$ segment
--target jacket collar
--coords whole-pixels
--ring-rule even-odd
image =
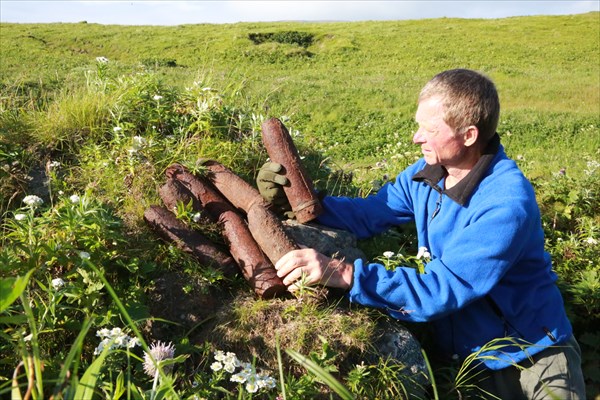
[[[497,132],[490,141],[484,151],[482,155],[473,168],[465,177],[454,186],[447,190],[441,188],[438,184],[442,179],[448,175],[445,167],[438,165],[431,165],[427,164],[422,170],[413,175],[412,180],[418,182],[424,182],[440,193],[443,193],[462,206],[464,206],[472,194],[476,186],[479,184],[499,149],[500,139]]]

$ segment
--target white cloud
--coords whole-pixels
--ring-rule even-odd
[[[147,25],[171,25],[195,23],[226,23],[294,20],[317,21],[335,21],[388,20],[450,17],[471,18],[497,18],[526,15],[561,15],[582,13],[592,11],[600,11],[600,2],[596,1],[416,1],[318,1],[314,0],[264,1],[126,1],[60,1],[0,0],[0,21],[5,22],[72,22],[85,21],[106,24]]]

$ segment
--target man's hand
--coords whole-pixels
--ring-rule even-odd
[[[257,187],[263,198],[273,205],[275,211],[289,218],[293,218],[293,212],[291,211],[291,207],[284,190],[283,186],[289,184],[289,180],[285,176],[281,174],[282,168],[282,164],[271,162],[267,162],[259,169],[256,180]]]
[[[313,249],[307,248],[303,248],[298,250],[293,250],[284,255],[275,265],[277,271],[277,275],[283,279],[283,283],[288,286],[288,290],[292,292],[298,290],[299,281],[302,277],[303,283],[308,285],[319,284],[337,288],[348,289],[352,286],[353,269],[353,265],[342,260],[329,258]]]

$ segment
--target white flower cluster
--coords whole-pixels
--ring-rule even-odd
[[[430,259],[431,257],[431,256],[427,248],[428,247],[421,246],[423,247],[419,247],[417,256],[415,257],[418,259],[424,258],[425,259]]]
[[[99,56],[101,57],[96,57],[96,62],[103,64],[105,64],[109,62],[109,59],[103,56]]]
[[[65,281],[61,278],[53,278],[51,282],[52,286],[55,290],[59,290],[65,285]]]
[[[34,208],[42,204],[43,204],[43,200],[39,197],[35,195],[27,195],[23,200],[23,201],[26,205],[31,207]]]
[[[96,332],[96,336],[100,337],[102,339],[100,343],[96,349],[95,348],[94,354],[98,354],[103,351],[105,347],[110,346],[110,351],[119,348],[132,348],[140,344],[138,337],[130,337],[123,332],[121,328],[116,327],[112,329],[104,328]]]
[[[128,153],[131,155],[135,155],[138,151],[142,150],[148,146],[148,141],[144,137],[138,136],[137,135],[132,138],[132,147],[128,149]]]
[[[599,168],[600,170],[600,162],[593,160],[586,162],[586,164],[587,168],[584,171],[586,175],[590,176],[594,174]]]
[[[14,217],[16,221],[21,221],[26,219],[27,217],[27,215],[26,214],[18,213],[19,214],[15,214]]]
[[[276,387],[276,380],[268,375],[257,373],[254,367],[251,363],[241,363],[237,358],[235,353],[229,352],[226,353],[219,350],[215,352],[215,362],[211,365],[211,369],[214,371],[224,370],[232,374],[230,381],[245,384],[245,389],[250,393],[255,393],[262,388],[271,389]],[[237,367],[241,367],[240,371],[234,374]]]
[[[199,212],[196,213],[192,216],[192,220],[196,223],[200,222],[202,218],[202,214]]]

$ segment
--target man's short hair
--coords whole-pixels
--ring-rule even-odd
[[[489,78],[478,72],[466,69],[453,69],[439,73],[426,84],[419,95],[419,102],[439,95],[443,98],[444,112],[443,119],[455,132],[459,133],[469,126],[473,125],[477,127],[479,131],[478,142],[483,146],[495,135],[499,117],[500,105],[498,95],[494,84]]]

